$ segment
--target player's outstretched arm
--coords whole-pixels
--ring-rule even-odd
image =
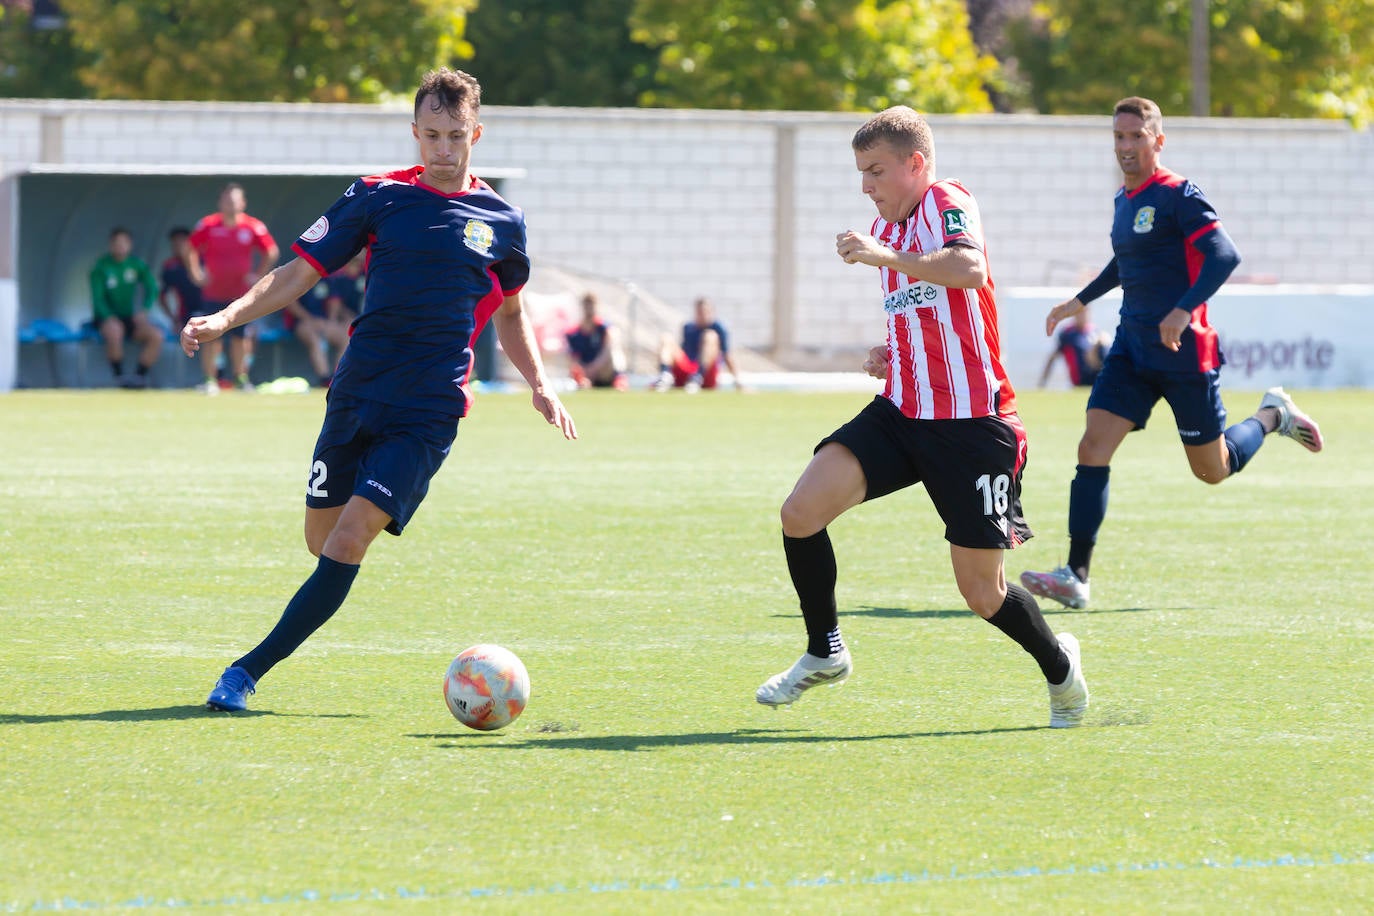
[[[1075,315],[1085,307],[1084,303],[1076,297],[1056,305],[1049,312],[1046,319],[1046,336],[1053,336],[1055,329],[1060,322]],[[1045,374],[1048,374],[1049,366],[1047,365]],[[1053,356],[1050,361],[1052,366]]]
[[[550,424],[558,427],[566,439],[577,439],[576,428],[571,415],[562,404],[546,376],[532,327],[524,310],[522,296],[517,292],[514,296],[507,296],[492,318],[501,345],[511,362],[532,390],[532,403]]]
[[[180,342],[184,353],[191,357],[199,348],[200,343],[215,340],[231,329],[279,310],[296,300],[320,280],[320,275],[308,261],[297,258],[268,273],[247,292],[220,311],[207,316],[196,316],[191,318],[181,332]]]

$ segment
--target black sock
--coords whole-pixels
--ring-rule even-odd
[[[244,669],[257,681],[276,664],[288,656],[333,615],[342,604],[360,568],[356,565],[340,563],[321,555],[316,570],[302,585],[290,601],[276,626],[258,646],[233,664]]]
[[[1064,682],[1069,675],[1070,663],[1040,611],[1037,603],[1030,593],[1019,585],[1008,583],[1006,599],[999,609],[988,621],[1016,642],[1036,660],[1048,682],[1056,685]]]
[[[809,537],[797,538],[783,535],[785,556],[803,616],[808,637],[808,654],[824,658],[841,651],[844,647],[839,631],[835,591],[837,568],[834,552],[826,528]]]
[[[140,377],[146,377],[151,367],[140,364],[136,367],[136,374]]]
[[[122,374],[122,360],[109,360],[114,377],[119,378]]]

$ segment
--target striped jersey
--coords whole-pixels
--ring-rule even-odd
[[[991,276],[981,290],[949,288],[886,267],[880,268],[886,314],[889,370],[883,394],[910,419],[960,419],[1015,413],[1014,392],[1001,362],[998,323]],[[971,194],[956,180],[935,181],[909,217],[896,223],[877,218],[870,233],[882,243],[897,252],[929,253],[952,245],[965,245],[986,253],[977,205]]]

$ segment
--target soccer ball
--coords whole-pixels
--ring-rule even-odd
[[[499,645],[479,644],[462,651],[450,664],[444,679],[444,696],[449,710],[458,721],[471,728],[483,731],[500,729],[515,720],[526,707],[530,691],[530,682],[525,666],[515,654]]]

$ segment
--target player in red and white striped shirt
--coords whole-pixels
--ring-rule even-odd
[[[922,482],[945,526],[956,582],[969,608],[1007,634],[1036,660],[1049,686],[1052,728],[1078,726],[1090,701],[1074,637],[1053,635],[1029,591],[1004,579],[1003,554],[1032,535],[1021,514],[1020,485],[1027,438],[1014,409],[1014,393],[1001,363],[996,308],[976,202],[958,181],[936,179],[934,147],[929,125],[915,110],[899,105],[873,117],[855,134],[852,144],[863,187],[880,214],[869,234],[848,231],[837,236],[837,253],[847,262],[878,267],[887,317],[887,344],[871,350],[864,370],[887,381],[883,392],[848,423],[823,440],[781,510],[786,558],[808,632],[808,650],[791,668],[769,679],[756,691],[756,700],[770,706],[788,705],[813,685],[842,682],[852,671],[852,661],[839,632],[835,593],[836,563],[826,526],[841,514],[864,501]]]

